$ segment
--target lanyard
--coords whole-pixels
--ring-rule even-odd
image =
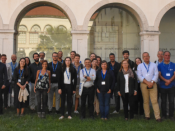
[[[110,64],[110,65],[111,70],[115,70],[114,69],[113,67],[115,67]]]
[[[53,72],[55,72],[57,68],[58,64],[58,61],[55,68],[54,69],[53,61],[52,64]]]
[[[80,66],[79,64],[77,74],[79,73]],[[75,70],[76,68],[76,66],[74,65]]]
[[[103,75],[103,71],[101,69],[101,73],[103,81],[104,81],[106,76],[107,71],[106,69],[105,75]]]
[[[14,68],[15,69],[17,64],[15,62],[15,66],[14,67],[11,61],[12,73],[14,72]]]
[[[42,80],[44,76],[45,74],[46,76],[47,69],[45,73],[42,77],[40,77],[41,71],[41,69],[39,75],[40,80]]]
[[[91,69],[90,67],[89,74],[87,72],[86,67],[85,69],[86,73],[88,77],[89,77]]]
[[[158,59],[158,65],[163,62],[164,62],[164,60],[161,62],[160,63]]]
[[[63,63],[63,60],[60,62]]]
[[[23,74],[24,68],[21,73],[19,68],[20,80]]]
[[[149,72],[150,62],[148,65],[148,69],[146,66],[144,62],[143,63],[147,71],[147,74]]]
[[[170,69],[170,62],[169,62],[168,66],[169,64],[168,69],[169,71]],[[164,66],[167,64],[163,63]]]
[[[66,72],[68,80],[69,80],[70,75],[70,71],[68,76],[67,70],[66,68]]]

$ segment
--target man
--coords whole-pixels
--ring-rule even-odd
[[[64,52],[60,51],[58,53],[58,61],[62,63],[63,65],[64,60],[62,59],[63,53]]]
[[[42,63],[45,57],[45,53],[43,52],[41,52],[39,53],[40,63]]]
[[[157,85],[156,83],[158,79],[158,71],[157,67],[155,63],[150,62],[150,57],[148,52],[144,52],[142,55],[144,62],[138,65],[137,71],[137,75],[141,84],[141,88],[143,99],[144,105],[145,119],[148,120],[150,119],[150,115],[149,98],[151,99],[152,107],[153,105],[154,114],[156,121],[161,122],[160,113],[159,107],[157,99]]]
[[[90,59],[91,61],[96,58],[96,54],[95,53],[91,53],[90,55]]]
[[[6,87],[7,79],[7,70],[6,65],[0,62],[0,115],[3,114],[3,101],[2,97],[3,89],[7,88]]]
[[[75,51],[71,51],[70,54],[70,58],[71,56],[72,63],[74,63],[74,60],[76,53]]]
[[[48,95],[48,105],[49,113],[53,112],[52,111],[53,103],[53,96],[55,92],[56,104],[56,114],[60,113],[59,112],[60,100],[60,94],[58,92],[58,86],[61,86],[62,82],[62,63],[58,61],[58,53],[56,52],[55,51],[52,55],[53,62],[50,62],[48,65],[48,70],[50,70],[51,74],[51,87],[50,91]]]
[[[1,53],[0,55],[0,63],[1,61]]]
[[[36,75],[37,71],[42,69],[42,65],[39,61],[39,54],[38,53],[34,53],[33,56],[33,58],[35,62],[30,65],[29,68],[30,77],[31,85],[30,99],[29,100],[30,108],[32,111],[35,110],[35,99],[34,86],[36,78]]]
[[[170,61],[170,59],[171,53],[169,51],[165,51],[163,55],[164,59],[164,61],[158,65],[159,74],[160,80],[160,85],[161,101],[162,115],[162,119],[166,119],[167,115],[166,106],[167,106],[166,102],[167,104],[167,98],[168,96],[169,108],[169,118],[173,120],[175,119],[173,118],[174,112],[174,94],[175,80],[174,82],[175,76],[175,64]]]
[[[83,66],[80,62],[80,55],[78,54],[76,54],[74,60],[74,65],[73,63],[75,70],[76,68],[77,74],[77,84],[76,89],[75,104],[75,108],[74,113],[78,114],[79,113],[77,109],[78,107],[80,95],[79,96],[79,91],[80,77],[80,70],[83,69]]]
[[[16,63],[17,58],[15,54],[14,53],[11,57],[12,62],[9,63],[10,67],[11,65],[11,69],[12,75],[11,73],[12,80],[10,86],[11,95],[10,99],[11,105],[14,105],[14,99],[11,98],[14,98],[14,90],[15,84],[13,78],[14,71],[15,69],[18,65],[17,61]]]
[[[128,50],[124,50],[123,53],[123,57],[126,61],[127,59],[131,69],[133,69],[135,65],[135,63],[129,59],[129,51]]]
[[[86,99],[88,96],[88,104],[89,114],[92,119],[94,119],[94,104],[93,106],[94,100],[94,93],[95,89],[94,85],[94,81],[96,78],[96,72],[95,70],[91,68],[91,60],[88,58],[86,58],[84,62],[85,66],[85,68],[83,68],[80,72],[80,81],[83,81],[84,82],[83,89],[81,97],[81,119],[84,119],[85,118],[86,110]]]
[[[114,74],[115,78],[115,87],[113,92],[114,92],[115,101],[116,107],[114,112],[112,113],[119,113],[120,107],[120,97],[117,92],[117,78],[118,72],[120,68],[120,64],[119,63],[115,61],[115,55],[112,53],[110,53],[109,56],[110,62],[108,62],[108,68],[112,70]]]
[[[7,88],[3,89],[4,93],[4,106],[6,110],[8,106],[8,100],[10,104],[10,99],[8,99],[9,89],[10,91],[10,85],[12,78],[12,73],[11,66],[10,65],[6,63],[7,58],[5,54],[2,54],[1,59],[2,63],[6,65],[7,73],[7,80],[6,87]]]

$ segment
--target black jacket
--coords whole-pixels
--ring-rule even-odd
[[[71,86],[73,91],[76,91],[77,79],[77,73],[75,68],[74,67],[72,72],[70,72],[71,74]],[[64,81],[64,70],[62,73],[63,78],[62,76],[62,86],[58,86],[58,89],[60,89],[64,90],[64,84],[65,86]]]
[[[39,62],[38,66],[35,62],[31,64],[28,69],[29,69],[29,74],[31,83],[35,83],[37,71],[42,69],[42,64]]]
[[[133,70],[134,66],[135,68],[135,63],[133,61],[129,59],[128,62],[131,69]],[[120,66],[121,68],[121,64],[120,62]]]
[[[119,71],[117,79],[117,92],[120,91],[121,95],[124,96],[125,96],[125,80],[124,75],[122,71]],[[134,71],[133,70],[134,78],[130,77],[129,78],[129,94],[130,96],[134,94],[134,91],[137,91],[138,85],[137,77]]]
[[[7,83],[8,77],[7,75],[7,72],[6,65],[0,62],[0,86],[5,85],[6,87]]]
[[[95,87],[101,91],[99,92],[105,93],[109,91],[110,88],[112,91],[115,85],[115,78],[112,70],[108,69],[106,75],[105,79],[103,80],[101,73],[101,70],[98,70],[96,73],[96,79],[94,83],[95,83]],[[102,83],[100,82],[105,81],[105,85],[100,84]]]
[[[111,69],[111,62],[108,62],[108,69],[112,70],[114,74],[115,78],[115,84],[117,81],[117,76],[120,69],[120,64],[119,63],[115,61],[114,68],[114,70]]]

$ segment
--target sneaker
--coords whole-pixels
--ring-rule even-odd
[[[119,112],[118,113],[115,109],[115,112],[114,110],[112,114],[118,114]]]
[[[65,113],[68,114],[68,111]]]
[[[20,114],[20,117],[24,116],[24,114]]]
[[[79,113],[77,110],[73,112],[76,114],[80,114]]]
[[[38,112],[38,117],[41,118],[41,112]]]
[[[42,112],[42,116],[40,117],[45,118],[45,112]]]
[[[58,119],[61,120],[65,117],[63,116],[62,116]]]
[[[72,119],[72,117],[70,116],[68,116],[68,119]]]

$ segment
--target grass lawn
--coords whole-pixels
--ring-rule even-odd
[[[53,113],[51,114],[47,114],[45,119],[41,119],[37,117],[37,113],[31,113],[27,108],[23,117],[17,117],[15,108],[11,108],[6,111],[4,111],[4,115],[0,115],[0,131],[175,131],[175,122],[168,119],[160,123],[156,122],[154,118],[153,113],[151,115],[151,120],[147,121],[140,117],[136,118],[133,120],[125,121],[123,111],[120,112],[120,114],[110,114],[110,119],[106,121],[105,120],[101,120],[100,117],[96,116],[94,120],[87,118],[83,121],[81,120],[79,115],[77,115],[73,114],[73,118],[72,120],[68,120],[66,115],[65,119],[61,120],[57,119],[61,116]],[[110,112],[112,112],[114,108],[110,107],[112,108]]]

